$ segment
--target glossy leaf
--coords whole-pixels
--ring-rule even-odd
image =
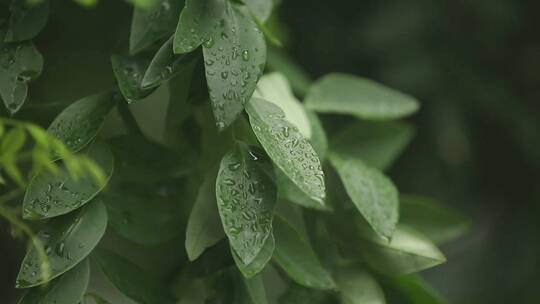
[[[431,240],[436,243],[443,243],[454,239],[464,234],[470,228],[470,221],[460,214],[439,202],[433,199],[425,197],[413,195],[402,195],[400,198],[400,222],[410,226],[427,236]]]
[[[152,59],[147,69],[141,82],[141,87],[145,89],[155,87],[177,75],[181,72],[187,69],[198,59],[199,55],[195,53],[183,55],[177,55],[173,53],[173,37],[172,37],[164,43]]]
[[[109,223],[112,229],[121,236],[137,244],[153,246],[172,240],[180,234],[184,224],[179,218],[181,214],[181,206],[175,198],[169,194],[170,190],[168,185],[141,185],[128,184],[124,185],[115,185],[100,195],[106,204],[109,216]]]
[[[445,257],[435,245],[424,236],[418,232],[406,226],[398,226],[390,242],[377,236],[367,228],[360,228],[362,238],[365,240],[360,247],[359,251],[370,266],[380,272],[389,275],[400,275],[412,273],[436,266],[446,261]]]
[[[359,266],[354,266],[350,267],[342,267],[337,270],[335,276],[343,304],[384,304],[386,303],[383,291],[373,276]]]
[[[297,127],[304,137],[311,138],[312,131],[310,122],[306,112],[302,105],[293,94],[289,85],[285,77],[279,73],[276,72],[262,76],[259,81],[254,96],[276,104],[285,113],[285,119],[293,125]]]
[[[203,55],[205,60],[206,76],[215,119],[217,127],[221,130],[230,125],[243,110],[245,104],[253,94],[257,81],[262,74],[266,59],[266,47],[263,36],[250,16],[246,8],[225,0],[188,0],[180,18],[174,40],[174,53],[184,53],[192,51],[203,43]]]
[[[48,133],[59,139],[73,152],[78,152],[91,142],[99,132],[102,126],[106,116],[111,110],[115,104],[114,100],[111,93],[104,93],[85,97],[73,103],[63,110],[53,121],[47,130]]]
[[[276,174],[276,181],[278,188],[278,197],[294,203],[306,208],[309,208],[318,210],[327,211],[332,209],[324,203],[322,204],[318,201],[311,198],[306,194],[292,181],[281,171],[277,169]]]
[[[260,20],[264,22],[265,21],[269,18],[272,12],[273,4],[273,0],[242,0],[242,2],[246,4],[252,14],[253,14]]]
[[[279,217],[276,217],[274,228],[274,233],[276,241],[276,247],[274,255],[274,260],[289,276],[293,280],[299,284],[309,288],[326,290],[327,289],[334,289],[336,285],[332,277],[323,267],[307,241],[301,237],[299,233],[286,222]]]
[[[392,279],[393,287],[400,291],[411,303],[416,304],[443,304],[448,303],[439,294],[418,276],[412,275],[402,276]]]
[[[311,127],[312,133],[310,140],[311,145],[317,153],[321,161],[325,159],[328,148],[328,141],[326,133],[318,116],[312,111],[307,110],[306,112]]]
[[[6,107],[12,115],[18,111],[22,106],[26,99],[28,90],[28,82],[38,77],[42,70],[43,66],[43,57],[30,41],[21,43],[11,43],[0,45],[0,96]]]
[[[248,104],[246,109],[249,115],[251,124],[254,132],[261,144],[277,166],[309,197],[323,205],[325,194],[324,174],[318,156],[309,142],[298,130],[298,129],[285,119],[283,111],[275,105],[262,99],[252,98]]]
[[[223,239],[225,235],[218,210],[215,192],[216,182],[215,173],[207,175],[200,188],[189,218],[187,226],[186,235],[185,246],[189,260],[192,261],[196,259],[208,248],[216,244],[219,240]]]
[[[149,7],[138,7],[134,9],[131,26],[131,30],[129,44],[130,53],[133,54],[137,53],[150,47],[162,39],[166,38],[174,32],[177,21],[184,2],[183,0],[159,0],[158,3]]]
[[[107,277],[116,288],[125,295],[139,303],[148,304],[161,304],[174,303],[165,286],[160,280],[152,274],[146,271],[139,266],[119,255],[110,251],[98,248],[92,256],[97,262],[100,267]]]
[[[116,78],[121,92],[125,99],[129,102],[142,99],[152,93],[154,89],[146,89],[142,87],[142,81],[146,71],[150,63],[151,59],[144,55],[140,55],[132,57],[116,55],[111,57],[111,61],[114,74]]]
[[[356,156],[344,155],[332,152],[329,157],[332,164],[336,170],[343,184],[348,195],[356,207],[371,226],[376,233],[385,238],[390,239],[392,236],[398,221],[399,211],[399,207],[398,192],[392,181],[385,176],[378,170],[367,166],[359,159]]]
[[[96,200],[82,208],[78,211],[53,220],[38,233],[37,237],[43,245],[48,256],[51,271],[51,275],[48,279],[49,281],[61,275],[81,262],[94,248],[97,245],[104,233],[107,225],[107,213],[105,208],[101,201]],[[32,248],[27,252],[18,275],[16,284],[18,288],[27,288],[43,284],[49,282],[42,277],[40,270],[41,263],[36,250]]]
[[[249,264],[245,264],[238,256],[234,250],[231,250],[231,253],[238,268],[245,278],[250,278],[256,275],[262,271],[265,267],[272,257],[275,247],[275,240],[272,233],[266,240],[264,245],[255,259]]]
[[[307,107],[318,112],[351,115],[367,120],[384,120],[400,118],[407,116],[417,111],[419,107],[418,102],[414,98],[368,79],[345,74],[329,74],[316,82],[310,89],[305,101]]]
[[[33,39],[44,28],[47,23],[49,12],[49,3],[47,0],[36,3],[30,3],[23,1],[13,0],[11,2],[10,11],[11,13],[8,28],[4,40],[7,42],[18,42]]]
[[[17,304],[48,304],[52,303],[57,304],[68,304],[79,303],[82,299],[88,285],[90,277],[90,268],[88,260],[84,260],[75,267],[54,280],[50,284],[43,288],[39,287],[35,287],[29,290]]]
[[[383,170],[388,168],[405,148],[411,140],[414,132],[412,127],[408,124],[395,122],[381,123],[373,123],[357,122],[347,127],[339,132],[333,137],[331,142],[332,150],[341,154],[353,155],[363,161],[367,166]]]
[[[97,182],[93,176],[88,175],[75,179],[63,166],[58,174],[53,174],[49,172],[39,172],[31,181],[27,188],[23,203],[23,218],[34,220],[55,217],[72,211],[82,206],[91,200],[102,190],[105,185]],[[88,152],[88,157],[96,162],[104,172],[108,180],[112,174],[113,168],[113,155],[107,145],[102,143],[97,143],[89,148]]]
[[[252,304],[268,304],[268,301],[266,297],[265,287],[261,276],[260,275],[248,279],[246,278],[243,279],[249,299],[250,299]]]
[[[216,191],[217,203],[223,226],[231,246],[243,263],[250,264],[258,255],[272,231],[272,223],[274,207],[276,202],[276,190],[273,180],[271,163],[262,152],[239,141],[233,151],[225,155],[222,160],[216,182]]]

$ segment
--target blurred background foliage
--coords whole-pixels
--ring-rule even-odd
[[[539,303],[540,291],[536,286],[540,281],[540,224],[539,218],[540,182],[540,37],[539,2],[523,0],[413,0],[387,1],[365,0],[297,0],[281,2],[271,21],[270,28],[283,43],[282,51],[290,55],[313,80],[328,72],[345,72],[368,77],[415,96],[422,102],[422,110],[412,118],[416,128],[416,138],[389,173],[402,193],[424,194],[442,200],[470,217],[474,225],[466,236],[442,247],[448,259],[446,264],[423,273],[423,277],[452,303]],[[129,38],[130,5],[121,1],[102,1],[92,8],[81,7],[74,3],[54,6],[64,1],[52,1],[51,15],[46,30],[34,41],[47,61],[42,75],[31,87],[28,103],[17,118],[31,117],[46,125],[67,104],[80,97],[109,88],[115,83],[109,59],[113,46],[125,44],[119,37]],[[6,229],[1,229],[0,258],[12,267],[1,269],[0,288],[12,287],[24,250],[24,243],[12,240]],[[0,303],[11,303],[13,290],[0,290]],[[334,116],[324,116],[324,123],[329,128],[339,122]],[[397,303],[388,291],[388,303]],[[148,106],[139,111],[146,113]]]

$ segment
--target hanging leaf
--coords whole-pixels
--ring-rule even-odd
[[[256,275],[262,271],[265,267],[272,257],[275,247],[275,240],[272,233],[266,240],[264,245],[255,259],[249,264],[245,264],[240,257],[239,258],[234,250],[231,250],[231,253],[238,268],[245,278],[250,278]]]
[[[377,83],[371,80],[351,75],[334,73],[325,76],[314,84],[309,91],[305,102],[307,108],[323,113],[333,113],[338,114],[353,115],[366,120],[382,120],[395,119],[407,116],[417,111],[419,107],[418,102],[412,97]]]
[[[268,301],[266,297],[266,293],[264,284],[261,276],[260,275],[250,278],[244,278],[243,281],[246,288],[247,293],[248,297],[251,301],[251,303],[256,304],[268,304]]]
[[[128,297],[140,303],[149,304],[166,304],[174,302],[165,285],[161,280],[132,262],[117,254],[104,249],[97,249],[92,256],[110,281],[118,290]]]
[[[17,288],[26,288],[41,285],[61,275],[81,262],[94,248],[100,240],[104,233],[107,225],[107,212],[101,201],[98,200],[88,204],[83,208],[78,211],[53,220],[47,224],[43,230],[38,233],[37,237],[44,247],[48,257],[48,261],[50,265],[51,274],[48,278],[44,278],[40,270],[41,261],[38,254],[34,248],[29,249],[23,261],[21,268],[17,278]]]
[[[309,208],[324,211],[330,211],[331,207],[327,206],[325,203],[321,204],[321,203],[311,198],[306,194],[292,181],[280,170],[276,170],[276,182],[278,189],[278,197],[294,203],[306,208]]]
[[[293,94],[289,85],[285,77],[279,73],[275,72],[263,76],[259,81],[254,96],[268,101],[273,103],[283,110],[286,120],[293,125],[307,138],[311,138],[312,131],[310,122],[307,114],[301,103],[296,98]]]
[[[326,290],[327,289],[334,289],[336,285],[330,274],[326,271],[320,263],[317,257],[308,243],[285,221],[276,216],[274,228],[276,244],[274,256],[275,262],[297,283],[309,288]]]
[[[129,44],[130,54],[134,54],[149,48],[157,42],[168,37],[174,32],[177,21],[184,2],[183,0],[159,0],[155,4],[148,7],[136,7],[133,12]]]
[[[264,22],[265,21],[269,18],[272,12],[273,4],[273,0],[242,0],[242,2],[246,4],[252,14],[258,19]]]
[[[11,1],[10,10],[11,14],[7,31],[5,35],[4,41],[9,42],[18,42],[32,39],[33,38],[38,35],[47,23],[49,12],[49,2],[46,0],[35,3],[30,3],[26,1],[13,0]]]
[[[398,225],[396,230],[390,242],[376,235],[369,228],[360,226],[361,236],[365,241],[359,246],[358,250],[365,260],[371,267],[384,274],[395,276],[417,272],[440,264],[446,261],[446,258],[434,244],[421,234],[408,227]]]
[[[257,81],[263,72],[266,58],[266,47],[263,36],[245,8],[226,0],[187,0],[178,25],[174,40],[174,53],[185,53],[190,52],[204,43],[203,52],[205,63],[207,82],[217,127],[221,130],[230,125],[243,110],[245,104],[253,94]]]
[[[310,140],[311,145],[317,153],[321,162],[325,159],[328,148],[328,142],[326,134],[321,122],[317,115],[312,111],[307,110],[306,112],[311,127],[312,133]]]
[[[189,260],[192,261],[196,259],[208,248],[212,246],[225,237],[217,206],[215,191],[216,183],[215,173],[207,175],[200,188],[189,218],[187,226],[186,235],[185,246]]]
[[[256,98],[252,98],[248,104],[246,109],[249,115],[251,124],[254,132],[261,144],[277,166],[305,193],[312,199],[318,202],[319,204],[324,205],[325,191],[324,176],[318,156],[306,138],[300,133],[296,127],[291,124],[285,119],[283,111],[272,103]]]
[[[177,75],[182,71],[190,69],[193,64],[198,60],[200,54],[196,53],[181,55],[177,55],[173,53],[173,35],[160,48],[151,61],[141,81],[141,88],[146,89],[159,86],[162,83],[172,78]]]
[[[222,160],[216,182],[216,193],[218,209],[225,232],[233,249],[244,264],[249,264],[256,258],[263,247],[267,239],[272,233],[272,223],[274,207],[276,202],[276,189],[273,183],[273,173],[271,163],[262,152],[239,141],[233,151],[225,155]]]
[[[53,121],[47,130],[48,133],[59,139],[73,152],[78,152],[86,146],[93,140],[100,130],[107,114],[111,111],[116,102],[113,98],[111,93],[104,93],[85,97],[73,103],[63,110]]]
[[[140,100],[149,95],[154,91],[154,88],[146,89],[142,87],[142,81],[146,71],[150,63],[151,59],[142,53],[141,55],[130,57],[126,56],[114,55],[111,58],[112,68],[122,94],[126,100],[130,103],[136,100]]]
[[[347,304],[384,304],[386,303],[383,291],[373,276],[359,266],[355,266],[351,267],[342,267],[337,270],[335,276],[340,293],[342,303]]]
[[[72,269],[68,271],[61,276],[53,280],[50,284],[43,288],[41,287],[35,287],[29,290],[17,304],[46,304],[51,303],[60,304],[79,303],[82,299],[88,285],[90,277],[90,268],[88,260],[85,259]]]
[[[94,177],[88,175],[75,179],[68,171],[65,167],[61,167],[60,172],[56,174],[48,172],[40,172],[31,180],[27,188],[23,203],[23,218],[34,220],[55,217],[72,211],[82,206],[94,198],[104,187],[112,174],[113,168],[113,156],[107,145],[103,143],[97,143],[90,147],[87,153],[89,158],[93,160],[105,173],[107,180],[102,184],[96,181]]]
[[[363,161],[367,166],[383,170],[387,169],[394,161],[409,143],[413,136],[414,130],[409,124],[395,122],[379,123],[374,123],[356,122],[342,130],[332,138],[331,146],[332,150],[340,154],[353,155]]]
[[[356,155],[352,156],[340,154],[333,152],[329,156],[331,162],[338,174],[343,184],[348,195],[356,207],[371,226],[376,233],[385,238],[390,239],[392,236],[398,221],[399,209],[398,191],[390,179],[389,179],[376,169],[367,167],[361,160],[356,158]]]
[[[418,276],[412,275],[402,276],[392,279],[393,287],[400,291],[411,303],[416,304],[445,304],[448,302],[443,298],[432,288],[428,285]]]
[[[38,77],[42,70],[43,66],[43,57],[30,41],[16,44],[11,43],[0,45],[0,96],[9,112],[13,115],[21,108],[26,99],[28,90],[28,82]]]
[[[438,244],[450,241],[463,235],[470,227],[470,221],[460,214],[437,201],[426,197],[411,195],[402,195],[400,198],[400,222],[410,226],[427,236],[429,239]]]

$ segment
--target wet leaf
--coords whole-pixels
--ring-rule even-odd
[[[309,288],[326,290],[327,289],[334,289],[336,286],[334,280],[328,272],[320,263],[317,257],[310,246],[304,238],[285,221],[276,216],[275,220],[274,231],[276,243],[276,247],[274,255],[274,260],[289,276],[293,280],[299,284]]]
[[[28,90],[28,82],[38,77],[42,70],[43,66],[43,57],[30,41],[21,43],[8,43],[0,46],[0,96],[9,112],[13,115],[21,108],[26,99]]]
[[[431,198],[413,195],[402,195],[400,198],[400,222],[410,226],[427,236],[429,239],[438,244],[450,241],[463,235],[470,227],[470,221],[462,215],[453,210],[441,203]]]
[[[100,267],[107,277],[116,288],[125,295],[139,303],[150,304],[163,304],[174,303],[164,283],[160,279],[123,257],[113,252],[103,249],[97,249],[92,256],[97,262]]]
[[[28,251],[23,261],[17,280],[17,288],[27,288],[43,284],[57,277],[71,269],[82,261],[94,248],[100,240],[104,233],[107,225],[107,213],[105,207],[99,200],[95,200],[76,212],[57,218],[48,223],[43,230],[38,233],[37,237],[44,247],[48,257],[51,272],[51,276],[46,281],[42,276],[40,270],[41,262],[37,253],[33,247]]]
[[[78,152],[91,142],[99,132],[102,126],[106,116],[111,110],[115,104],[114,100],[111,93],[104,93],[85,97],[73,103],[63,110],[53,121],[47,130],[48,133],[59,139],[73,152]]]
[[[331,162],[344,185],[346,192],[356,207],[371,226],[376,233],[383,237],[388,239],[392,237],[396,225],[398,221],[399,211],[399,207],[398,192],[392,181],[385,176],[378,170],[367,166],[359,159],[354,155],[340,154],[332,152],[329,156]]]
[[[307,110],[306,112],[311,127],[312,133],[310,140],[311,145],[317,153],[321,162],[325,159],[328,148],[328,141],[326,133],[318,116],[312,111]]]
[[[58,174],[53,174],[49,172],[39,172],[31,181],[27,188],[23,203],[23,218],[34,220],[55,217],[72,211],[84,205],[97,195],[105,185],[97,182],[93,176],[83,176],[76,179],[62,166]],[[113,168],[113,156],[107,145],[103,143],[97,143],[90,147],[87,153],[89,158],[95,161],[103,170],[108,180],[112,174]]]
[[[154,88],[146,89],[142,87],[142,81],[151,60],[148,56],[143,54],[131,57],[127,56],[113,55],[111,59],[114,74],[117,80],[121,92],[125,99],[129,102],[142,99],[151,94],[154,90]]]
[[[245,278],[250,278],[256,275],[262,271],[265,267],[272,257],[275,247],[275,240],[272,233],[266,240],[264,245],[255,259],[249,264],[245,264],[238,256],[234,250],[231,250],[231,253],[238,268]]]
[[[182,55],[177,55],[173,53],[173,37],[172,37],[164,43],[152,59],[145,73],[140,86],[145,89],[155,87],[172,78],[181,72],[190,68],[199,57],[197,53]]]
[[[222,160],[216,182],[216,191],[217,203],[223,226],[231,246],[243,263],[250,264],[258,255],[272,231],[272,222],[274,209],[276,201],[276,190],[273,180],[271,163],[262,152],[239,141],[233,150],[224,156]]]
[[[285,119],[293,125],[297,127],[304,137],[310,139],[312,134],[311,125],[307,113],[303,106],[296,98],[293,94],[289,85],[285,77],[280,73],[275,72],[263,76],[259,81],[254,96],[276,104],[285,113]]]
[[[215,194],[216,180],[215,174],[208,174],[200,187],[196,200],[194,204],[188,221],[186,235],[185,246],[189,260],[192,261],[196,259],[208,248],[214,245],[225,236],[217,207],[216,196]]]
[[[88,260],[84,260],[75,267],[54,280],[47,286],[43,288],[39,287],[35,287],[29,290],[17,304],[47,304],[51,303],[58,304],[66,304],[77,303],[82,300],[83,296],[86,291],[89,282],[90,274],[90,269]]]
[[[136,7],[133,12],[129,45],[130,53],[133,54],[137,53],[150,47],[159,41],[168,37],[174,32],[181,9],[184,4],[184,0],[160,0],[149,7]]]
[[[264,22],[265,21],[269,18],[272,12],[273,4],[273,0],[242,0],[242,2],[246,4],[252,14],[253,14],[260,20]]]
[[[294,203],[306,208],[309,208],[324,211],[329,211],[332,209],[324,203],[323,204],[311,198],[306,194],[292,181],[281,171],[277,169],[276,174],[276,181],[278,189],[278,197]]]
[[[365,240],[358,246],[358,250],[368,264],[374,269],[384,274],[395,276],[412,273],[436,266],[447,261],[444,256],[436,246],[424,236],[418,232],[406,226],[398,225],[396,230],[390,242],[376,235],[369,228],[360,226],[361,237]]]
[[[36,3],[30,3],[26,1],[13,0],[11,2],[10,11],[11,13],[8,28],[4,40],[7,42],[18,42],[33,39],[44,28],[47,23],[49,12],[49,3],[47,0]]]
[[[332,150],[341,154],[354,155],[360,159],[368,166],[382,170],[387,169],[394,161],[409,143],[413,136],[414,131],[412,127],[405,123],[396,122],[380,123],[373,123],[357,122],[347,127],[339,132],[333,137],[331,142]]]
[[[252,98],[248,104],[246,109],[249,115],[251,124],[254,132],[261,144],[277,166],[291,179],[294,184],[311,198],[324,206],[325,191],[324,176],[318,155],[305,137],[299,132],[297,128],[290,123],[285,119],[283,111],[275,105],[262,99]]]
[[[367,120],[382,120],[395,119],[407,116],[417,111],[419,107],[418,102],[412,97],[403,93],[399,92],[368,79],[351,75],[334,73],[325,76],[316,82],[310,89],[305,102],[307,107],[318,112],[351,115]]]
[[[221,130],[230,125],[243,110],[245,104],[253,94],[257,81],[262,74],[266,59],[266,46],[263,36],[245,8],[226,0],[188,0],[180,18],[174,41],[174,53],[183,53],[190,52],[202,44],[205,63],[207,83],[209,88],[210,97],[217,127]]]
[[[343,304],[384,304],[386,303],[383,291],[373,276],[364,269],[359,266],[350,266],[348,267],[342,267],[337,270],[335,276]]]

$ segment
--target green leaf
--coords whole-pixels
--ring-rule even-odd
[[[113,252],[102,249],[97,249],[91,257],[95,259],[102,270],[114,286],[125,295],[139,303],[146,304],[161,304],[174,303],[165,285],[161,280],[125,258]]]
[[[79,303],[82,299],[88,285],[90,276],[90,269],[88,260],[84,260],[75,267],[51,282],[45,288],[35,287],[29,290],[17,304],[50,304],[48,303],[62,304]]]
[[[285,115],[285,119],[293,125],[297,127],[304,137],[311,138],[312,133],[310,121],[305,110],[302,105],[293,94],[289,85],[285,77],[279,73],[276,72],[262,76],[259,81],[254,96],[268,101],[273,103],[283,110]]]
[[[312,133],[310,140],[311,145],[317,153],[321,161],[326,158],[326,153],[328,149],[328,142],[326,134],[321,122],[317,115],[313,111],[306,111],[309,122],[311,127]]]
[[[399,290],[411,303],[416,304],[443,304],[448,303],[437,292],[428,285],[418,276],[413,275],[403,276],[392,279],[393,286]]]
[[[142,81],[146,71],[150,63],[151,59],[144,54],[140,55],[132,56],[133,57],[116,55],[111,56],[111,60],[113,71],[118,83],[121,92],[125,99],[129,102],[142,99],[151,94],[154,90],[154,88],[146,89],[142,87]]]
[[[78,152],[86,146],[96,137],[102,126],[106,116],[111,110],[116,103],[111,93],[104,93],[85,97],[73,103],[63,110],[53,121],[47,129],[48,133],[62,141],[71,152]]]
[[[71,269],[82,261],[94,248],[97,245],[104,233],[107,225],[107,212],[101,201],[97,200],[90,203],[78,211],[51,221],[38,233],[37,237],[44,247],[48,257],[51,272],[51,276],[46,280],[42,276],[40,270],[41,261],[36,250],[32,247],[27,253],[22,263],[22,266],[17,278],[17,288],[27,288],[43,284],[57,277]]]
[[[112,229],[121,236],[135,243],[143,245],[155,246],[171,240],[178,236],[181,233],[185,223],[180,220],[181,212],[181,204],[179,204],[175,197],[169,194],[171,186],[150,184],[151,185],[136,185],[135,184],[116,184],[105,192],[101,194],[101,199],[105,202],[109,216],[109,223]]]
[[[217,206],[215,191],[216,183],[216,179],[215,174],[208,174],[200,187],[197,197],[192,209],[187,225],[185,246],[189,260],[192,261],[196,259],[208,248],[212,246],[225,237]]]
[[[272,12],[273,4],[273,0],[242,0],[242,2],[246,4],[252,14],[253,14],[260,20],[264,22],[265,21],[269,18]]]
[[[323,268],[308,242],[300,236],[300,234],[285,221],[279,217],[275,218],[274,232],[276,243],[276,248],[274,254],[274,260],[295,282],[309,288],[326,290],[327,289],[334,289],[336,285],[330,274]]]
[[[470,227],[470,221],[462,215],[451,209],[439,202],[431,198],[413,195],[402,195],[400,198],[400,222],[410,226],[427,236],[429,239],[438,244],[450,241],[463,235]]]
[[[10,8],[11,13],[8,28],[4,40],[7,42],[18,42],[32,39],[33,38],[38,35],[47,23],[49,12],[49,2],[45,0],[38,3],[31,3],[24,1],[12,0]]]
[[[396,230],[390,242],[377,236],[368,228],[360,228],[361,236],[365,241],[359,246],[358,250],[362,255],[364,259],[371,267],[384,274],[391,275],[400,275],[412,273],[436,266],[446,261],[445,257],[435,245],[424,236],[409,227],[398,225]]]
[[[377,83],[368,79],[345,74],[329,74],[316,82],[310,89],[305,101],[307,107],[318,112],[351,115],[367,120],[384,120],[400,118],[407,116],[417,111],[419,107],[418,102],[412,97]]]
[[[363,161],[367,166],[383,170],[387,169],[394,161],[404,149],[411,140],[413,136],[414,130],[409,124],[396,122],[376,123],[357,122],[342,130],[332,138],[331,144],[332,150],[340,154],[354,155]]]
[[[181,53],[191,52],[200,45],[204,43],[203,54],[205,60],[206,76],[216,123],[220,131],[230,125],[243,110],[245,104],[253,94],[257,81],[262,74],[266,59],[266,46],[263,36],[245,8],[226,0],[186,0],[186,6],[182,12],[174,40],[174,53]]]
[[[284,294],[280,297],[278,303],[283,304],[332,304],[339,303],[339,300],[334,297],[330,292],[308,288],[292,283],[288,288]]]
[[[329,211],[332,209],[324,203],[323,204],[311,198],[306,194],[289,178],[280,170],[276,170],[276,181],[278,189],[278,197],[294,203],[306,208],[309,208],[324,211]]]
[[[179,73],[188,69],[196,62],[199,57],[197,53],[182,55],[177,55],[173,53],[173,37],[172,37],[164,43],[155,55],[149,65],[145,73],[140,86],[145,89],[155,87],[179,74]]]
[[[325,192],[324,175],[319,158],[313,148],[305,137],[300,133],[296,127],[291,124],[285,119],[283,111],[278,107],[271,103],[261,99],[256,98],[252,98],[248,104],[246,109],[249,115],[251,124],[254,132],[261,144],[277,166],[305,193],[311,198],[323,205],[325,197]]]
[[[222,160],[216,182],[216,193],[218,209],[225,232],[232,247],[243,263],[250,264],[258,255],[272,231],[272,222],[274,209],[276,201],[276,190],[273,180],[273,173],[271,163],[262,152],[239,141],[233,150],[224,156]]]
[[[349,267],[342,267],[337,270],[335,276],[340,293],[342,303],[347,304],[384,304],[386,303],[383,291],[373,276],[359,266],[353,266]]]
[[[329,156],[331,162],[344,185],[346,192],[356,207],[371,226],[376,233],[385,238],[390,239],[392,236],[398,221],[399,211],[399,207],[398,192],[392,181],[385,176],[378,170],[367,166],[359,159],[355,156],[344,155],[332,152]]]
[[[248,296],[252,304],[268,304],[268,301],[266,297],[266,293],[262,278],[260,275],[250,278],[244,278],[243,281],[245,285]]]
[[[82,206],[88,202],[93,198],[101,191],[112,174],[113,168],[113,155],[107,145],[102,143],[97,143],[88,149],[88,157],[96,162],[102,169],[108,179],[102,184],[97,182],[93,176],[85,176],[75,179],[63,166],[59,174],[54,174],[47,172],[39,172],[31,181],[27,188],[23,203],[23,218],[34,220],[55,217],[72,211]]]
[[[149,7],[136,7],[133,12],[129,44],[130,54],[134,54],[149,48],[157,42],[168,37],[174,32],[177,21],[184,2],[183,0],[158,0],[156,4]]]
[[[14,128],[9,130],[6,134],[2,139],[1,146],[1,151],[3,155],[13,155],[17,153],[24,145],[26,141],[26,134],[23,128]]]
[[[13,115],[21,108],[26,98],[28,90],[28,82],[38,77],[42,70],[43,66],[43,57],[31,42],[4,44],[0,46],[0,96],[9,112]]]
[[[267,61],[267,66],[272,70],[281,72],[288,80],[291,86],[293,91],[300,96],[306,95],[311,84],[311,80],[309,74],[306,72],[287,55],[283,50],[274,47],[268,48]]]
[[[239,258],[234,250],[231,250],[231,253],[238,268],[245,278],[250,278],[256,275],[262,271],[265,267],[268,262],[272,257],[275,247],[275,241],[274,237],[272,234],[267,238],[263,247],[255,259],[249,264],[245,264],[240,257]]]
[[[111,304],[111,303],[99,295],[92,293],[87,293],[84,298],[85,300],[86,301],[87,298],[92,298],[95,304]],[[83,302],[85,304],[87,303],[85,302]]]

